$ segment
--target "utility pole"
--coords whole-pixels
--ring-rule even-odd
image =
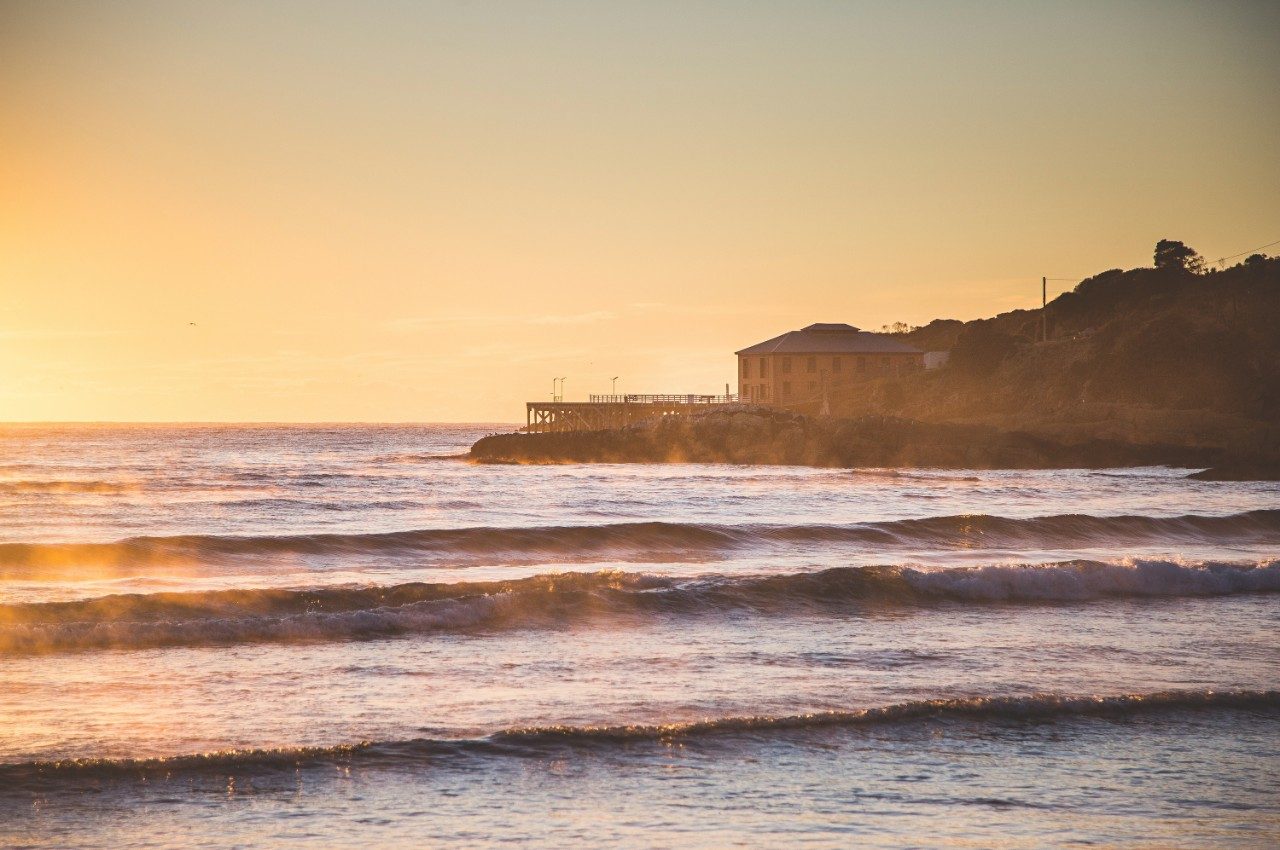
[[[1047,277],[1042,277],[1042,341],[1047,343]]]

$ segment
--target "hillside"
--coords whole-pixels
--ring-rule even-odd
[[[1093,276],[1048,304],[1044,314],[1049,340],[1040,341],[1042,310],[1020,310],[977,321],[938,320],[898,336],[923,350],[952,350],[950,363],[943,369],[897,378],[882,379],[833,395],[831,413],[842,418],[881,413],[928,422],[978,424],[1023,431],[1054,439],[1116,439],[1128,442],[1218,447],[1246,453],[1280,455],[1280,258],[1255,256],[1234,268],[1202,274],[1178,267],[1112,270]],[[816,402],[802,407],[799,412],[817,413]]]
[[[1216,467],[1203,478],[1276,478],[1280,473],[1280,258],[1253,257],[1227,270],[1200,273],[1194,253],[1178,242],[1161,242],[1182,254],[1155,268],[1107,271],[1087,279],[1040,310],[1019,310],[976,321],[938,320],[896,335],[923,350],[951,350],[950,363],[937,370],[861,382],[830,391],[830,416],[821,416],[821,397],[779,409],[743,407],[647,423],[616,431],[499,435],[477,442],[470,456],[488,462],[672,461],[805,464],[829,466],[1090,467],[1158,464]]]

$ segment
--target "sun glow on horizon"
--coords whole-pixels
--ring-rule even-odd
[[[887,322],[979,317],[1038,304],[1040,275],[1068,278],[1147,263],[1156,238],[1179,238],[1211,257],[1270,241],[1280,232],[1278,135],[1280,13],[1264,5],[1125,4],[1078,16],[1071,5],[902,7],[867,3],[789,6],[536,4],[323,6],[136,2],[87,7],[14,1],[0,11],[0,180],[0,421],[518,421],[523,400],[549,396],[552,376],[565,376],[570,398],[608,390],[616,374],[619,392],[716,392],[735,380],[733,350],[819,320],[876,328]]]

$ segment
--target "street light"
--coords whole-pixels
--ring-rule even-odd
[[[618,377],[616,376],[611,379],[612,381],[612,387],[611,394],[616,396],[616,384]]]

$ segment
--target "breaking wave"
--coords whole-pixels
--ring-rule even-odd
[[[96,494],[125,493],[141,490],[139,484],[94,480],[41,480],[14,480],[0,481],[0,494],[18,495],[40,493],[71,494],[75,493]]]
[[[470,456],[469,452],[453,453],[432,453],[410,452],[411,453],[389,454],[381,455],[371,458],[370,462],[377,463],[408,464],[467,460]]]
[[[894,468],[874,468],[854,468],[845,473],[857,478],[868,479],[883,479],[887,481],[894,482],[905,480],[914,480],[932,482],[950,482],[973,483],[984,480],[979,476],[973,475],[960,475],[931,471],[911,471]]]
[[[1238,710],[1269,711],[1280,709],[1280,690],[1211,691],[1207,690],[1101,696],[1037,695],[922,700],[868,708],[811,712],[784,715],[735,716],[662,724],[527,727],[505,729],[484,737],[456,739],[421,738],[397,741],[348,743],[334,746],[231,750],[160,758],[92,758],[0,764],[0,786],[31,793],[67,780],[113,778],[146,780],[151,776],[249,771],[293,770],[312,765],[361,763],[372,767],[381,764],[422,766],[452,756],[532,756],[611,747],[624,744],[680,740],[689,743],[744,734],[758,735],[830,728],[879,727],[926,722],[1047,722],[1076,718],[1124,718],[1170,712]]]
[[[0,605],[0,653],[32,653],[114,648],[140,648],[262,642],[305,642],[379,638],[407,634],[544,628],[579,622],[617,622],[628,618],[746,612],[776,615],[831,612],[843,615],[888,606],[926,606],[943,604],[1076,603],[1109,598],[1192,597],[1280,591],[1280,560],[1258,565],[1209,562],[1195,565],[1156,560],[1134,560],[1124,563],[1074,561],[1048,565],[988,566],[934,571],[894,566],[847,567],[772,576],[708,576],[692,579],[615,571],[545,575],[507,581],[405,584],[386,587],[334,587],[305,590],[270,589],[119,595],[70,602]]]
[[[1186,515],[1177,517],[1062,515],[1026,518],[962,515],[843,525],[728,525],[652,522],[524,528],[481,527],[373,533],[329,533],[265,536],[196,535],[130,538],[112,543],[0,543],[0,578],[19,578],[33,571],[54,568],[140,568],[148,565],[200,564],[247,558],[280,557],[376,557],[451,562],[503,557],[531,559],[549,556],[572,560],[598,559],[602,555],[651,561],[671,552],[693,554],[814,544],[845,544],[879,548],[1057,547],[1218,541],[1280,543],[1280,509],[1265,509],[1225,516]]]

